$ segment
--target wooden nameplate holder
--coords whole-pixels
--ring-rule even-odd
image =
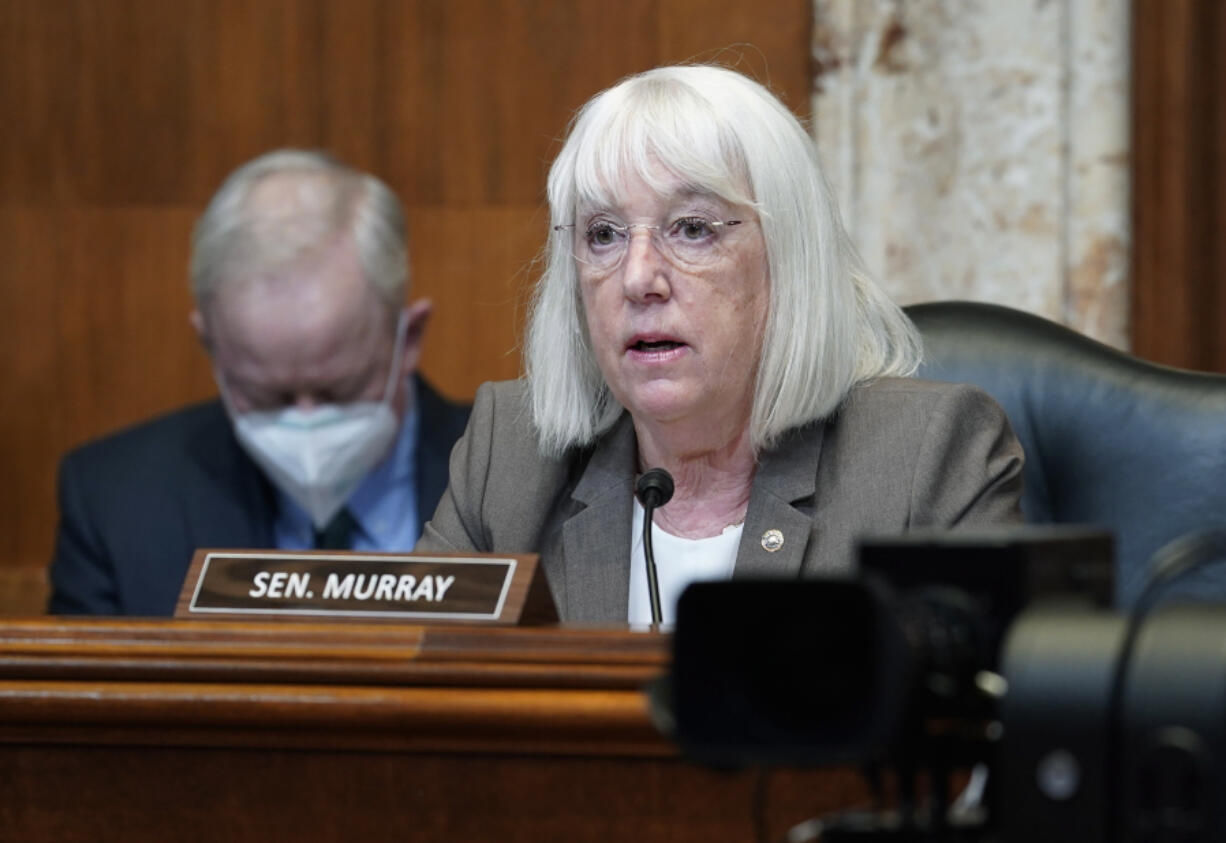
[[[174,617],[202,619],[391,621],[401,623],[446,623],[524,625],[557,623],[558,615],[536,554],[387,553],[221,549],[201,549],[196,552],[179,597]]]

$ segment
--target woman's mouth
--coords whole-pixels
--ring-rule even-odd
[[[677,359],[684,355],[689,347],[686,343],[670,337],[648,336],[632,337],[626,348],[626,354],[633,360],[643,363],[667,363]]]
[[[668,351],[680,347],[684,344],[673,340],[639,340],[630,345],[629,349],[633,351],[644,352],[653,352]]]

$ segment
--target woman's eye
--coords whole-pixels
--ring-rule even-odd
[[[595,223],[588,227],[587,232],[587,240],[590,245],[597,246],[606,246],[611,245],[617,241],[619,232],[617,228],[610,223],[603,222],[601,223]]]
[[[681,237],[691,240],[698,240],[710,236],[713,232],[713,227],[709,221],[698,217],[678,219],[672,227]]]

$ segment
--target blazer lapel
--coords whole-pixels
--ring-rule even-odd
[[[563,523],[566,617],[577,622],[625,622],[628,610],[629,570],[636,440],[629,414],[624,415],[599,442],[570,496],[584,507]],[[571,585],[582,583],[581,589]]]
[[[636,442],[629,414],[624,414],[612,430],[601,439],[570,495],[582,508],[563,523],[562,531],[565,566],[565,607],[560,607],[568,620],[580,622],[624,622],[627,615]],[[814,528],[812,516],[802,508],[814,499],[824,426],[820,422],[791,432],[781,444],[761,457],[752,488],[750,504],[734,570],[734,578],[770,576],[799,576]]]
[[[272,526],[275,506],[271,486],[234,438],[228,417],[220,409],[217,420],[205,428],[189,445],[189,456],[195,468],[195,481],[185,484],[185,516],[189,539],[194,547],[244,547],[267,548],[274,545]]]
[[[454,410],[420,377],[415,377],[417,402],[420,409],[418,439],[414,447],[414,463],[417,503],[418,533],[422,532],[425,524],[433,515],[438,502],[445,490],[449,479],[449,456],[457,438],[463,431],[468,414]]]
[[[733,573],[734,578],[773,576],[799,576],[814,529],[812,515],[797,507],[814,499],[818,465],[825,426],[821,422],[791,431],[777,447],[761,455],[752,488],[749,507]]]

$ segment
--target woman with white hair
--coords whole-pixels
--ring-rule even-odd
[[[674,477],[676,493],[656,514],[652,537],[666,624],[686,583],[747,575],[799,576],[847,570],[859,535],[1018,521],[1022,451],[998,405],[975,388],[911,380],[920,352],[917,334],[905,316],[865,274],[843,230],[811,140],[794,116],[762,86],[731,70],[708,66],[664,67],[627,78],[583,106],[549,175],[552,228],[526,340],[526,379],[481,386],[467,432],[452,454],[450,484],[417,549],[539,553],[564,621],[651,621],[636,477],[658,466]]]

